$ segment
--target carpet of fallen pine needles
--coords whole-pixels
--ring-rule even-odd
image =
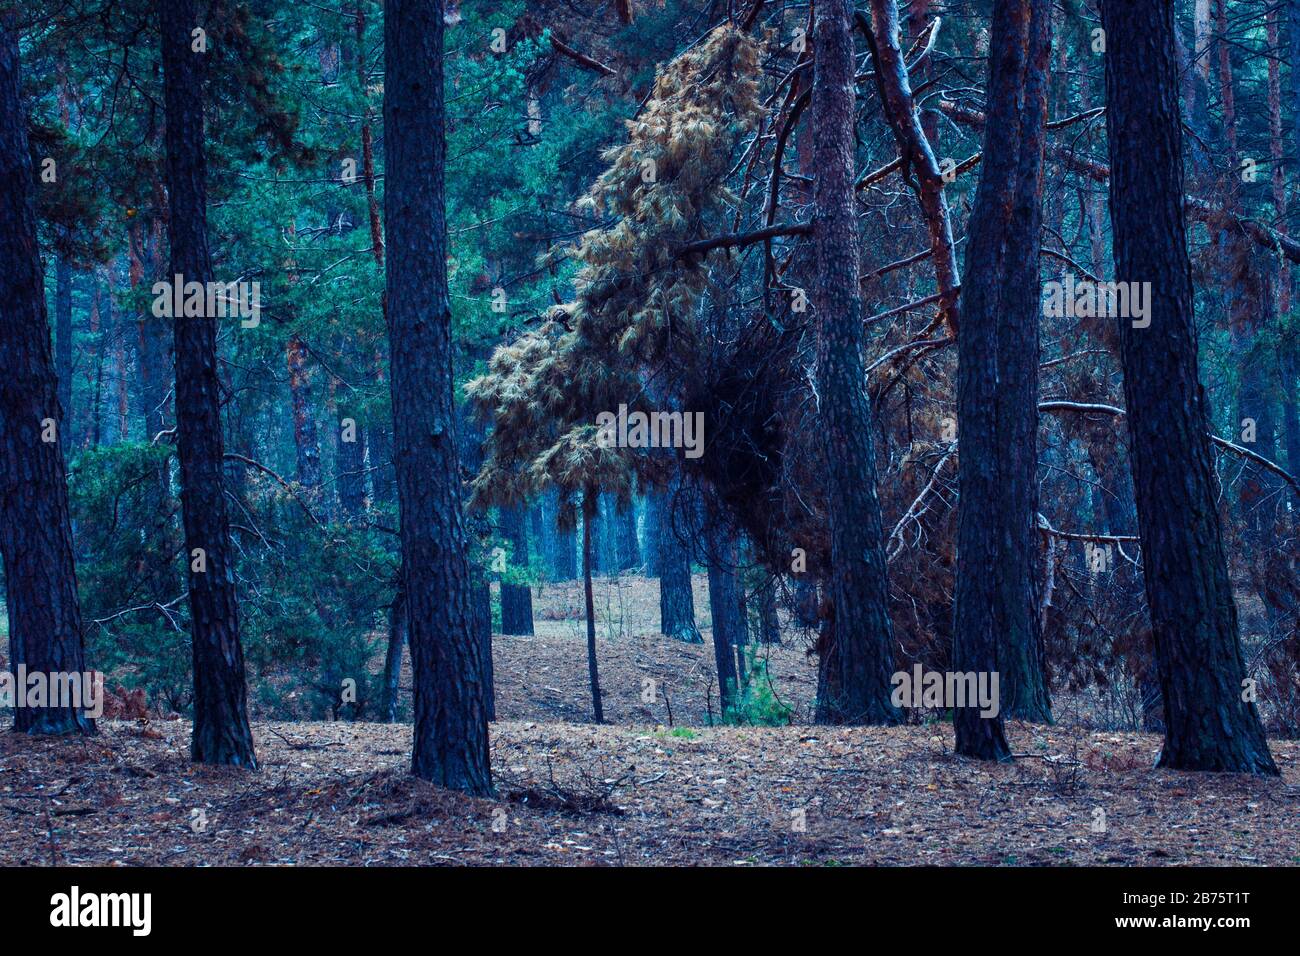
[[[1012,727],[1013,748],[1027,756],[1008,766],[980,765],[952,755],[946,725],[887,729],[727,728],[680,730],[511,721],[495,723],[491,740],[499,799],[472,799],[414,780],[405,773],[411,733],[403,726],[344,723],[259,723],[254,727],[262,768],[255,773],[189,764],[187,722],[106,722],[99,738],[73,741],[5,735],[0,740],[0,862],[7,864],[327,865],[456,864],[592,865],[1085,864],[1300,864],[1300,773],[1295,742],[1274,742],[1281,780],[1150,770],[1158,739],[1150,736]]]
[[[413,779],[406,773],[412,734],[404,724],[254,720],[259,772],[195,766],[188,761],[189,722],[177,719],[103,721],[97,738],[64,740],[0,733],[0,864],[219,865],[688,865],[986,864],[1300,865],[1300,741],[1272,740],[1281,779],[1153,770],[1160,739],[1146,734],[1010,724],[1015,764],[988,765],[953,756],[951,724],[845,729],[809,726],[806,713],[815,688],[815,664],[794,637],[768,652],[773,695],[793,710],[796,725],[784,727],[709,727],[716,701],[711,645],[684,645],[654,634],[658,589],[641,579],[599,583],[599,649],[608,726],[591,724],[579,591],[573,586],[547,586],[537,597],[537,635],[494,639],[498,717],[491,730],[497,799],[472,799]],[[707,598],[695,596],[708,640]],[[644,704],[645,679],[655,680],[654,704]]]

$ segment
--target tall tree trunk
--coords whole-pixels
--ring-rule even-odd
[[[386,297],[390,341],[394,442],[403,572],[407,586],[408,636],[414,671],[415,721],[412,771],[416,776],[455,789],[486,796],[492,790],[488,750],[487,665],[473,631],[453,396],[444,191],[445,153],[442,0],[387,0],[384,28],[385,54],[384,138],[387,147],[385,217],[388,258]]]
[[[502,579],[501,586],[502,635],[534,635],[534,628],[531,587],[527,584],[510,583]],[[529,555],[524,506],[509,506],[500,509],[502,535],[510,545],[512,552],[508,566],[513,570],[527,569],[529,565]]]
[[[628,572],[641,566],[641,551],[638,539],[634,501],[629,501],[626,505],[618,504],[616,510],[616,534],[617,568],[619,572]]]
[[[396,722],[398,714],[401,666],[407,634],[406,601],[404,589],[399,585],[388,615],[388,641],[385,661],[383,695],[381,702],[381,719],[385,722]]]
[[[737,550],[732,535],[712,518],[707,520],[707,560],[712,639],[718,679],[721,716],[724,722],[734,719],[737,710],[740,679],[736,664],[736,648],[746,644],[745,622],[741,604],[742,594],[737,575]]]
[[[779,620],[777,602],[777,579],[773,578],[762,586],[757,596],[759,603],[759,618],[761,642],[769,645],[781,643]]]
[[[604,723],[597,658],[592,569],[593,548],[592,543],[592,527],[594,515],[598,507],[598,496],[589,488],[583,495],[582,567],[584,588],[589,683],[592,697],[594,719],[596,723]]]
[[[58,389],[50,343],[32,194],[33,174],[27,134],[27,111],[22,99],[16,11],[11,8],[0,14],[0,173],[6,185],[0,192],[0,379],[0,542],[9,626],[9,671],[24,665],[29,673],[84,673],[81,617],[74,564],[59,406]],[[95,725],[80,708],[48,707],[15,707],[15,730],[32,733],[95,733]],[[55,423],[51,442],[43,439],[50,432],[46,423]]]
[[[1192,279],[1185,238],[1182,148],[1175,53],[1173,5],[1155,0],[1106,0],[1101,9],[1107,40],[1105,64],[1110,169],[1109,195],[1117,276],[1124,281],[1151,282],[1150,325],[1140,328],[1121,318],[1119,327],[1128,426],[1145,581],[1166,716],[1166,735],[1159,765],[1179,769],[1277,774],[1254,703],[1243,700],[1244,669],[1215,496],[1204,399],[1198,377]]]
[[[490,587],[487,577],[480,568],[471,566],[472,593],[471,598],[472,623],[474,635],[480,647],[485,664],[486,676],[485,680],[487,717],[489,721],[496,721],[494,682],[494,664],[492,654],[492,604]]]
[[[217,318],[180,316],[173,319],[176,357],[176,418],[191,621],[194,680],[194,721],[191,754],[196,762],[256,767],[256,761],[246,705],[245,674],[234,580],[235,574],[223,484],[223,443],[216,347]],[[166,122],[165,133],[169,203],[170,275],[183,277],[181,281],[205,283],[213,279],[206,229],[206,164],[203,114],[205,54],[191,51],[191,32],[200,25],[194,0],[170,0],[159,4]]]
[[[1050,704],[1044,675],[1040,611],[1038,602],[1037,455],[1038,325],[1041,303],[1038,269],[1042,190],[1042,167],[1051,12],[1047,0],[995,0],[992,16],[987,116],[980,181],[971,218],[959,331],[958,410],[960,451],[953,670],[999,675],[1000,712],[984,718],[977,701],[953,710],[957,753],[984,759],[1006,760],[1011,755],[1002,730],[1003,715],[1050,723]]]
[[[865,387],[857,225],[854,204],[854,56],[848,0],[824,0],[815,6],[814,39],[815,61],[811,101],[817,173],[813,219],[814,246],[817,269],[813,299],[817,324],[817,387],[827,462],[833,605],[837,625],[824,670],[838,675],[818,688],[821,713],[827,722],[850,724],[893,724],[901,717],[889,698],[893,651],[880,507],[876,493],[873,428]],[[892,2],[891,42],[897,46],[897,7]]]
[[[87,432],[87,443],[92,447],[98,447],[102,442],[102,436],[104,367],[107,350],[108,336],[112,327],[111,317],[105,317],[100,307],[101,298],[98,285],[92,273],[90,300],[90,335],[95,344],[95,355],[94,370],[89,383],[92,396],[91,409]],[[112,332],[117,338],[117,350],[121,348],[121,337],[118,329]],[[108,277],[111,285],[111,270]],[[123,370],[119,370],[119,375],[123,374]]]

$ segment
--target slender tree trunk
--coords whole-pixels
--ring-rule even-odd
[[[486,707],[488,720],[494,722],[497,718],[495,707],[494,676],[494,664],[492,654],[492,603],[490,586],[486,576],[481,569],[471,566],[472,593],[471,597],[473,630],[486,666]]]
[[[642,562],[637,532],[635,508],[635,501],[630,501],[625,505],[618,505],[616,512],[616,527],[617,569],[622,573],[638,568]]]
[[[27,109],[22,99],[16,11],[0,12],[0,174],[6,186],[0,192],[0,388],[0,546],[9,623],[9,670],[25,666],[29,673],[84,673],[81,615],[74,564],[57,381],[51,352],[32,192],[33,176],[27,133]],[[15,730],[31,733],[95,733],[95,723],[76,707],[15,707]]]
[[[90,419],[87,432],[88,444],[92,447],[97,447],[102,443],[103,391],[104,368],[107,351],[107,338],[112,325],[111,321],[105,321],[100,308],[101,299],[97,283],[92,274],[90,316],[90,335],[95,344],[95,356],[94,371],[89,384],[92,397]],[[117,329],[113,334],[118,335]]]
[[[691,569],[691,550],[684,536],[690,531],[686,520],[679,521],[682,509],[674,508],[674,502],[681,494],[681,482],[674,480],[669,491],[655,495],[656,503],[652,512],[659,524],[653,531],[647,523],[647,536],[657,538],[658,545],[661,633],[687,643],[704,643],[696,624]]]
[[[571,531],[562,531],[557,529],[555,537],[555,580],[560,581],[573,581],[578,575],[577,547],[576,534]]]
[[[349,405],[344,405],[340,419],[336,426],[336,458],[338,466],[338,492],[339,504],[343,514],[349,518],[357,517],[365,511],[365,480],[366,432],[354,414],[349,414]],[[345,427],[343,421],[352,418],[350,427]]]
[[[1042,163],[1051,11],[1047,0],[996,0],[993,10],[987,116],[980,181],[971,220],[961,299],[962,324],[959,336],[958,405],[960,452],[953,670],[999,675],[1000,713],[984,718],[977,702],[953,710],[957,753],[982,759],[1009,760],[1010,752],[1002,730],[1003,715],[1050,723],[1050,704],[1044,675],[1040,611],[1038,600],[1037,457],[1038,320],[1041,309],[1038,268],[1042,189]]]
[[[777,601],[777,582],[775,578],[763,585],[758,595],[761,640],[765,644],[771,645],[781,643]]]
[[[816,379],[827,462],[833,605],[837,628],[824,669],[837,675],[818,689],[821,714],[828,722],[850,724],[893,724],[900,718],[891,701],[890,676],[894,668],[880,508],[876,493],[873,428],[865,387],[857,225],[854,204],[854,56],[848,0],[822,0],[815,6],[814,39],[815,58],[812,103],[817,174],[813,226],[817,271],[813,299],[818,330]],[[897,43],[897,8],[893,4],[892,42]]]
[[[502,635],[534,635],[534,627],[531,586],[524,584],[509,583],[503,579],[501,585]],[[521,505],[500,508],[501,526],[503,536],[509,543],[513,552],[510,558],[510,567],[516,570],[528,568],[530,560],[526,530],[525,511]]]
[[[163,320],[152,316],[147,306],[138,319],[138,349],[140,369],[140,391],[144,414],[145,441],[150,441],[168,426],[167,406],[170,347]],[[151,255],[147,249],[148,239],[138,224],[132,223],[129,245],[131,253],[129,272],[131,290],[135,292],[147,274],[151,280],[162,272],[156,259],[160,253],[155,249]]]
[[[1243,700],[1244,669],[1215,496],[1204,400],[1198,377],[1191,269],[1186,249],[1182,152],[1172,5],[1154,0],[1105,0],[1101,12],[1108,43],[1105,62],[1110,169],[1109,194],[1117,279],[1152,283],[1149,325],[1135,329],[1131,320],[1119,319],[1126,405],[1144,573],[1166,719],[1166,738],[1159,765],[1179,769],[1277,774],[1254,703]]]
[[[399,586],[390,609],[388,617],[389,633],[385,662],[383,696],[381,704],[382,721],[391,723],[397,721],[403,648],[406,642],[406,604],[404,590]]]
[[[737,552],[734,540],[728,532],[709,519],[707,553],[712,640],[718,677],[721,717],[724,722],[734,719],[736,714],[740,681],[736,661],[736,648],[745,645],[745,623],[741,603],[742,595],[737,576]]]
[[[175,317],[177,438],[191,618],[194,682],[194,716],[192,758],[197,762],[256,767],[256,762],[246,706],[245,674],[234,580],[235,574],[223,484],[223,443],[216,347],[216,317]],[[191,31],[200,25],[193,0],[171,0],[160,4],[165,105],[167,173],[169,201],[170,275],[183,277],[181,281],[205,283],[213,279],[206,229],[206,165],[203,113],[205,54],[191,50]]]
[[[387,148],[385,214],[388,260],[386,295],[392,361],[391,384],[403,572],[407,586],[408,636],[414,671],[415,722],[412,770],[417,777],[480,796],[492,793],[488,744],[488,666],[473,630],[453,395],[444,195],[443,0],[387,0],[385,15],[384,140]]]
[[[597,497],[591,490],[586,490],[583,497],[582,569],[583,573],[587,639],[587,652],[589,681],[592,698],[594,719],[596,723],[604,723],[596,648],[596,632],[594,614],[594,603],[592,573],[592,519],[598,506]]]
[[[59,420],[61,430],[67,430],[70,436],[73,418],[72,403],[72,289],[73,275],[71,266],[65,254],[60,254],[56,260],[55,311],[55,355],[59,402],[62,414]]]

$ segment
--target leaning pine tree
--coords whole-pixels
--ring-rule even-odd
[[[1277,774],[1256,708],[1248,693],[1216,497],[1204,400],[1198,374],[1191,266],[1186,248],[1182,147],[1174,11],[1168,0],[1104,0],[1101,14],[1108,42],[1105,60],[1107,123],[1111,169],[1109,192],[1117,275],[1122,281],[1151,283],[1150,315],[1142,326],[1120,318],[1119,337],[1144,576],[1165,715],[1166,737],[1159,765],[1179,769]]]

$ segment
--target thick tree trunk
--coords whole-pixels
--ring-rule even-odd
[[[960,453],[953,669],[959,673],[999,674],[1000,713],[985,718],[977,701],[953,710],[957,753],[982,759],[1009,760],[1010,753],[1002,728],[1003,715],[1049,723],[1051,716],[1043,665],[1040,610],[1038,601],[1037,456],[1038,320],[1041,307],[1038,270],[1050,9],[1046,0],[995,0],[992,17],[987,115],[980,180],[969,230],[970,241],[961,296],[962,323],[959,336],[958,405]]]
[[[1186,249],[1182,151],[1172,5],[1154,0],[1106,0],[1101,9],[1107,44],[1105,63],[1110,170],[1109,190],[1117,279],[1152,283],[1149,326],[1134,329],[1132,320],[1119,319],[1125,395],[1144,573],[1166,719],[1166,738],[1159,765],[1179,769],[1277,774],[1254,703],[1243,701],[1244,669],[1215,496],[1204,400],[1198,377],[1191,269]]]
[[[534,627],[531,586],[524,584],[509,583],[503,579],[501,585],[502,635],[534,635]],[[509,560],[509,567],[514,570],[528,569],[530,559],[526,529],[525,512],[521,505],[500,508],[501,530],[512,551]]]
[[[653,530],[647,522],[647,537],[654,537],[658,543],[661,634],[689,643],[704,643],[696,624],[691,569],[691,549],[683,536],[688,533],[688,527],[679,510],[674,507],[674,500],[680,492],[680,483],[674,482],[669,491],[655,495],[656,503],[652,512],[659,526]]]
[[[595,723],[604,723],[596,648],[596,636],[592,572],[592,519],[598,507],[597,498],[589,489],[583,496],[582,569],[583,573],[589,681],[592,699]]]
[[[47,423],[60,420],[57,383],[51,351],[32,194],[33,174],[27,134],[27,111],[22,99],[16,12],[0,12],[0,174],[6,185],[0,192],[0,381],[0,542],[9,626],[9,671],[24,665],[30,673],[78,673],[85,670],[63,450],[64,428],[56,426],[49,442]],[[78,707],[15,707],[15,730],[32,733],[95,733],[95,723]]]
[[[254,767],[256,763],[246,704],[244,660],[240,640],[233,551],[231,547],[223,482],[223,443],[216,347],[217,321],[215,317],[175,317],[177,439],[191,619],[194,678],[194,720],[191,757],[198,762]],[[194,0],[173,0],[160,4],[166,131],[167,180],[169,199],[170,275],[183,277],[181,281],[205,283],[213,279],[206,229],[206,164],[203,114],[205,54],[191,51],[191,31],[199,24]]]
[[[488,671],[482,648],[474,633],[470,597],[471,583],[461,509],[461,494],[452,375],[444,197],[443,0],[387,0],[384,30],[385,51],[384,136],[387,151],[385,211],[388,262],[386,296],[390,341],[394,444],[403,570],[407,586],[408,636],[414,671],[415,722],[412,770],[417,777],[480,796],[491,793],[487,721]]]
[[[863,341],[857,227],[854,204],[854,56],[848,0],[824,0],[815,6],[814,39],[815,58],[812,103],[817,174],[813,226],[817,272],[813,297],[818,331],[816,378],[827,463],[833,606],[838,627],[824,670],[838,675],[818,688],[821,711],[829,723],[886,724],[898,722],[900,714],[891,702],[890,679],[894,664],[880,508],[876,493],[873,430],[861,354]],[[892,27],[897,43],[897,9]]]

